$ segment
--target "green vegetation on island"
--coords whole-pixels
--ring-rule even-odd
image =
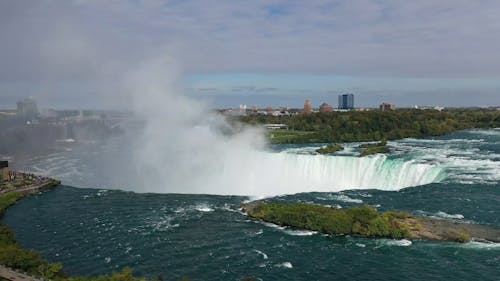
[[[383,237],[402,238],[409,237],[409,226],[404,223],[403,219],[409,217],[409,214],[404,212],[387,212],[379,214],[375,208],[367,206],[344,209],[338,209],[324,206],[307,204],[298,204],[258,203],[249,208],[247,204],[244,210],[252,217],[257,218],[283,226],[290,226],[298,228],[311,230],[333,235],[343,234],[344,235],[351,234],[369,237]]]
[[[443,111],[411,109],[402,109],[391,111],[380,111],[376,110],[302,114],[289,116],[252,115],[239,117],[242,122],[252,125],[258,125],[271,123],[286,124],[290,130],[275,130],[269,133],[269,142],[274,143],[305,143],[360,142],[390,140],[412,137],[421,137],[443,135],[459,130],[475,128],[491,128],[500,127],[500,111],[492,109],[452,109]]]
[[[369,206],[355,207],[340,209],[319,205],[299,203],[266,203],[262,201],[255,201],[242,204],[242,210],[251,217],[284,226],[310,230],[332,235],[355,235],[365,237],[375,237],[421,239],[441,241],[468,242],[473,237],[480,240],[499,242],[500,238],[500,230],[492,227],[421,217],[413,216],[406,212],[396,211],[389,211],[380,213],[373,207]]]
[[[344,149],[344,147],[339,144],[331,144],[324,147],[322,147],[318,149],[316,149],[316,152],[322,154],[332,154],[338,151],[340,151]]]
[[[364,148],[364,150],[360,153],[359,157],[362,157],[379,153],[384,154],[390,153],[390,149],[387,146],[387,141],[383,140],[383,141],[376,143],[361,144],[358,148]]]

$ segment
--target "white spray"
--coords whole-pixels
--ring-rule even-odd
[[[405,187],[430,183],[439,179],[441,170],[433,166],[393,160],[389,160],[384,156],[362,158],[342,156],[300,155],[295,154],[270,152],[266,149],[262,130],[247,128],[236,133],[226,134],[224,130],[230,127],[221,116],[216,115],[202,102],[180,95],[176,83],[178,76],[172,71],[174,64],[167,59],[155,59],[130,72],[126,80],[127,89],[132,93],[136,113],[147,121],[141,137],[134,149],[135,163],[141,185],[136,187],[135,191],[245,195],[263,196],[313,191],[337,191],[345,189],[372,188],[395,190]]]

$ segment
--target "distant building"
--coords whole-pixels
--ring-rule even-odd
[[[17,117],[26,120],[32,120],[37,118],[38,112],[36,101],[31,98],[27,98],[23,100],[18,102],[17,103]]]
[[[242,115],[246,115],[247,106],[244,104],[240,104],[239,109],[239,114]]]
[[[381,111],[386,111],[395,110],[396,108],[397,107],[393,104],[385,103],[386,102],[382,103],[379,107]]]
[[[352,94],[343,94],[338,96],[338,108],[347,110],[354,109],[354,95]]]
[[[288,111],[290,115],[296,115],[300,113],[301,111],[301,109],[299,108],[290,108]]]
[[[320,105],[319,110],[320,113],[326,113],[333,112],[333,107],[330,105],[326,103],[324,103]]]
[[[311,101],[308,99],[306,99],[304,105],[303,113],[306,114],[310,114],[312,112],[312,108]]]
[[[252,106],[252,111],[254,112],[258,112],[258,107],[255,105]]]
[[[444,107],[438,106],[433,106],[435,107],[429,106],[420,106],[416,105],[412,108],[420,110],[434,110],[441,111],[445,109]]]
[[[9,174],[8,165],[8,161],[0,161],[0,182],[4,181],[9,180]]]

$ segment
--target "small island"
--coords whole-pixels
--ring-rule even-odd
[[[251,217],[279,225],[315,231],[331,235],[354,235],[363,237],[422,239],[427,240],[457,242],[464,243],[473,240],[488,242],[500,242],[500,229],[481,225],[460,223],[456,222],[430,218],[413,216],[407,212],[397,211],[390,211],[379,213],[376,208],[370,206],[354,207],[346,209],[341,209],[318,205],[299,203],[268,203],[261,201],[255,201],[242,204],[242,211],[246,213]]]
[[[387,146],[387,142],[388,141],[384,140],[383,141],[376,143],[361,144],[359,147],[365,149],[359,155],[359,157],[362,157],[370,155],[379,154],[385,154],[390,153],[390,149]]]
[[[332,154],[338,151],[340,151],[344,149],[344,147],[339,144],[331,144],[324,147],[322,147],[318,149],[316,149],[316,152],[322,154]]]

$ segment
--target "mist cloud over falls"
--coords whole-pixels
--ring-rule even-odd
[[[222,116],[218,116],[209,109],[206,104],[179,94],[175,86],[177,76],[172,70],[172,62],[165,59],[156,59],[145,64],[128,74],[126,85],[132,98],[135,113],[146,122],[133,153],[137,171],[142,182],[138,190],[162,192],[236,194],[253,194],[251,190],[241,191],[235,191],[241,187],[237,184],[242,178],[243,173],[252,173],[253,166],[245,167],[248,160],[252,158],[254,153],[264,149],[264,139],[261,131],[254,128],[248,128],[235,132]]]
[[[253,128],[234,129],[223,117],[212,112],[206,104],[183,95],[176,89],[177,76],[169,59],[155,59],[143,64],[127,74],[125,86],[131,96],[134,110],[140,119],[145,120],[145,125],[135,145],[131,147],[135,172],[134,178],[138,180],[132,188],[136,192],[167,192],[265,196],[313,191],[336,191],[346,189],[357,189],[378,188],[388,190],[398,190],[405,187],[431,183],[442,179],[442,169],[431,165],[418,164],[388,159],[384,156],[362,158],[354,157],[337,157],[317,155],[304,155],[282,152],[272,152],[266,148],[263,131]]]

